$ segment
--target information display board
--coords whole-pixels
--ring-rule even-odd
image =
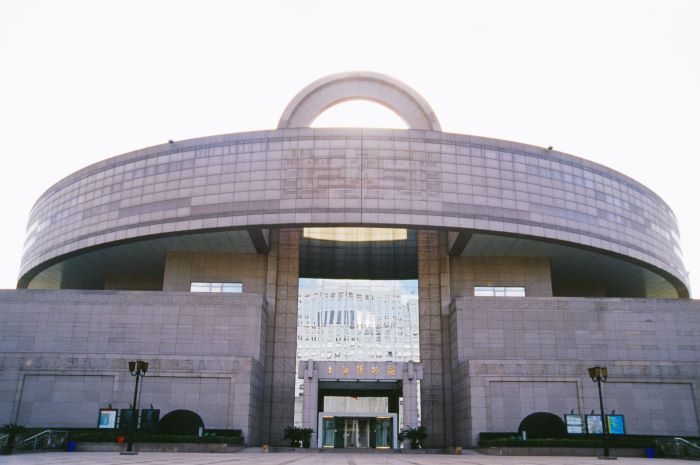
[[[568,434],[583,434],[586,432],[583,415],[577,414],[564,414]]]
[[[134,431],[137,430],[137,423],[139,412],[137,409],[135,412],[130,409],[119,409],[119,430],[126,432],[130,431],[132,420],[134,423]]]
[[[141,409],[140,426],[140,431],[145,432],[149,432],[154,433],[157,431],[159,423],[160,409]]]
[[[611,434],[625,434],[625,430],[624,417],[623,415],[606,415],[608,424],[608,432]]]
[[[588,434],[603,434],[603,425],[602,420],[600,415],[586,415],[586,422],[587,430]]]
[[[117,409],[99,409],[98,425],[98,429],[115,429],[117,425]]]
[[[625,430],[624,415],[606,415],[607,426],[609,434],[621,435],[625,434]],[[603,426],[600,415],[586,415],[586,425],[588,434],[603,434]],[[567,430],[568,428],[568,421],[567,423]]]

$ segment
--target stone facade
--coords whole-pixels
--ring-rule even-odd
[[[529,146],[474,137],[416,130],[318,129],[285,129],[276,131],[217,136],[144,149],[98,163],[64,179],[40,198],[32,212],[20,282],[23,288],[55,258],[90,247],[144,236],[221,228],[244,228],[250,226],[325,224],[400,225],[416,227],[466,229],[540,237],[592,247],[647,263],[667,273],[673,282],[687,283],[680,255],[676,221],[667,205],[642,185],[614,171],[582,159]]]
[[[265,302],[259,294],[195,295],[189,293],[26,290],[28,291],[0,291],[0,423],[17,422],[31,426],[91,428],[96,426],[98,409],[111,404],[118,408],[127,408],[133,397],[134,381],[127,369],[127,361],[134,359],[149,360],[150,366],[141,388],[141,406],[153,404],[164,413],[180,408],[192,409],[198,413],[209,428],[235,428],[243,430],[248,441],[260,442],[260,413],[262,409],[262,384],[260,379],[265,348]]]
[[[166,254],[163,284],[163,291],[189,292],[191,282],[237,282],[242,284],[243,292],[263,295],[266,291],[265,287],[267,267],[267,257],[257,254],[221,253],[170,252]]]
[[[675,218],[667,204],[645,186],[609,168],[567,154],[519,143],[442,132],[433,110],[416,92],[393,78],[366,72],[328,76],[303,89],[286,108],[276,130],[212,136],[150,147],[104,160],[70,175],[47,190],[32,208],[17,291],[0,291],[0,423],[19,422],[32,426],[92,427],[100,406],[127,407],[134,384],[125,362],[139,357],[152,363],[143,386],[142,402],[166,411],[183,407],[199,412],[208,428],[241,428],[248,444],[282,445],[283,428],[293,425],[300,255],[304,227],[349,226],[407,228],[414,241],[395,248],[386,242],[377,258],[405,265],[401,279],[418,279],[422,423],[429,431],[428,447],[474,446],[481,431],[514,430],[525,415],[543,410],[560,414],[596,409],[596,394],[585,368],[594,364],[607,364],[611,376],[605,386],[608,406],[625,415],[629,433],[697,435],[700,399],[700,302],[690,300]],[[349,98],[370,98],[393,109],[408,123],[409,130],[353,129],[313,129],[306,127],[324,108]],[[194,294],[186,291],[195,282],[241,282],[243,294]],[[474,286],[516,286],[525,288],[526,298],[473,298]],[[325,257],[333,260],[335,243]]]
[[[243,429],[248,443],[281,443],[282,426],[292,424],[295,343],[295,309],[292,289],[275,291],[288,304],[285,311],[277,303],[279,325],[291,322],[281,332],[265,322],[275,316],[260,296],[248,294],[217,295],[171,292],[39,291],[5,291],[0,293],[0,392],[0,422],[17,421],[32,426],[94,427],[97,409],[110,403],[125,408],[132,397],[133,380],[125,370],[127,359],[150,359],[151,367],[142,389],[141,405],[154,404],[165,412],[183,407],[199,412],[208,427]],[[589,365],[606,364],[611,378],[604,386],[607,406],[625,415],[628,433],[697,435],[699,430],[700,354],[700,302],[648,299],[537,298],[491,298],[459,297],[451,300],[446,318],[421,314],[422,362],[430,367],[421,381],[423,422],[435,438],[433,445],[452,444],[475,445],[480,431],[513,431],[527,414],[543,410],[559,414],[597,410],[597,393],[585,370]],[[435,284],[440,234],[422,234],[423,252],[437,258],[421,265],[421,282]],[[283,261],[288,274],[299,232],[285,231],[286,257],[270,260],[272,268]],[[421,288],[422,309],[431,308],[431,295],[440,297],[439,291]],[[262,369],[265,350],[278,352],[267,357],[269,370]],[[446,329],[428,329],[444,322]],[[442,363],[451,363],[445,374]],[[269,255],[276,258],[276,246]],[[441,338],[449,333],[447,344]]]
[[[268,260],[268,318],[272,323],[267,326],[267,351],[265,364],[263,418],[263,438],[267,444],[282,444],[284,429],[294,424],[294,407],[296,364],[298,279],[299,275],[299,243],[301,231],[294,229],[283,229],[272,233],[272,246]]]
[[[641,299],[509,298],[470,298],[456,298],[451,306],[452,362],[454,378],[455,417],[469,420],[455,422],[455,433],[459,444],[475,444],[481,431],[513,431],[527,414],[539,411],[587,413],[598,408],[597,388],[587,375],[586,367],[602,364],[608,367],[610,380],[604,385],[606,408],[625,415],[627,431],[631,434],[698,435],[700,422],[700,302]]]
[[[450,257],[450,286],[453,297],[474,296],[473,287],[478,286],[520,286],[526,288],[528,297],[552,297],[551,273],[548,258],[510,257]]]
[[[435,446],[451,442],[452,405],[451,398],[451,372],[449,364],[450,342],[448,332],[449,295],[444,296],[444,292],[449,292],[449,274],[445,275],[441,263],[447,255],[444,241],[440,240],[440,234],[435,231],[419,231],[418,246],[419,316],[419,336],[421,359],[424,375],[421,384],[421,397],[422,415],[421,422],[429,431],[433,432],[426,445]],[[443,282],[446,278],[448,283]]]

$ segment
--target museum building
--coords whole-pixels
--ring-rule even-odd
[[[675,217],[667,204],[647,187],[607,167],[554,150],[508,141],[443,132],[432,108],[412,88],[386,75],[353,71],[324,77],[301,90],[283,111],[277,129],[173,141],[110,158],[73,173],[48,189],[31,210],[17,290],[0,291],[0,422],[40,427],[96,427],[100,407],[129,407],[134,381],[126,366],[131,359],[150,362],[138,403],[168,412],[184,408],[199,415],[207,429],[240,429],[248,445],[283,445],[284,428],[296,424],[314,429],[314,447],[398,447],[397,433],[403,426],[426,426],[428,447],[475,446],[481,432],[516,431],[523,418],[535,412],[586,414],[598,410],[598,392],[586,369],[595,365],[607,366],[606,407],[623,415],[627,434],[700,435],[700,302],[690,299]],[[311,128],[311,123],[328,108],[351,99],[367,99],[390,108],[409,129]]]

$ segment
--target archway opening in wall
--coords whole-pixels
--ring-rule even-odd
[[[528,438],[536,439],[541,438],[562,438],[566,436],[567,432],[565,423],[558,415],[548,412],[536,412],[525,417],[521,422],[518,428],[518,433],[521,434],[526,430]]]
[[[300,257],[297,338],[297,364],[311,360],[322,362],[368,362],[367,367],[371,367],[374,362],[420,362],[419,336],[417,235],[415,230],[382,228],[348,227],[330,228],[305,228],[300,245]],[[362,418],[387,418],[396,414],[395,427],[402,425],[403,398],[396,394],[401,388],[367,390],[367,382],[347,380],[334,384],[332,389],[318,396],[324,399],[322,407],[326,412],[334,412],[335,417],[344,418],[345,424],[332,426],[357,435],[365,427]],[[301,427],[303,414],[303,386],[301,378],[296,380],[295,424]],[[366,420],[372,432],[382,421]],[[359,440],[350,443],[361,444]]]
[[[160,419],[158,430],[159,434],[165,434],[189,436],[196,436],[204,425],[202,418],[196,413],[189,410],[182,409],[171,411]]]
[[[370,128],[403,129],[408,129],[406,122],[396,113],[388,107],[373,101],[365,99],[354,99],[340,102],[331,106],[322,112],[312,123],[310,127],[319,128],[330,128],[347,127]]]

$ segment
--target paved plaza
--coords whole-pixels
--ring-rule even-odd
[[[430,454],[348,453],[326,453],[322,454],[302,453],[254,453],[216,454],[194,453],[143,453],[133,456],[123,456],[116,453],[50,453],[22,454],[0,457],[0,465],[56,465],[65,464],[88,465],[116,465],[127,464],[150,465],[180,464],[185,465],[216,465],[239,464],[268,465],[441,465],[461,464],[472,465],[595,465],[609,462],[601,461],[593,457],[536,457],[516,456],[500,457],[471,453],[463,456]],[[620,465],[645,464],[653,463],[655,465],[688,463],[686,461],[663,459],[621,458],[613,463]]]

